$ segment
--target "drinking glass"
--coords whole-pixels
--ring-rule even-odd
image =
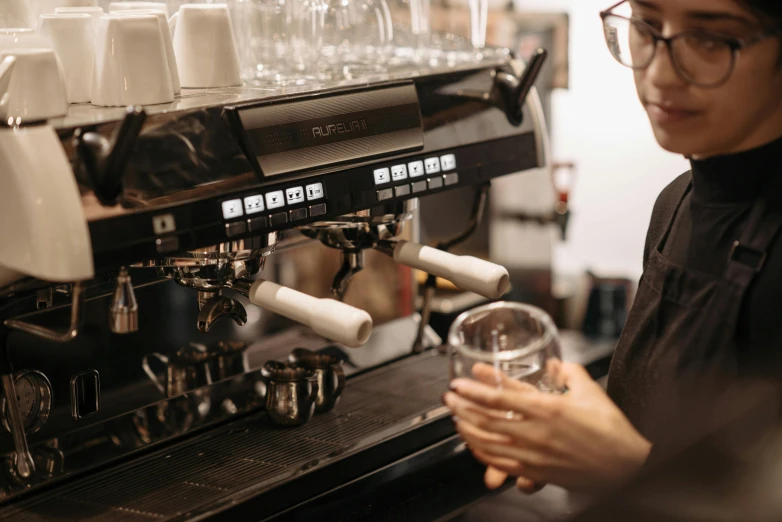
[[[501,372],[511,378],[531,385],[541,391],[550,392],[559,391],[556,381],[556,372],[561,356],[558,330],[550,316],[540,309],[526,304],[509,302],[497,302],[470,310],[460,315],[450,328],[448,338],[450,365],[450,379],[465,378],[477,379],[472,370],[477,363],[483,363],[495,368],[495,386],[502,387]]]

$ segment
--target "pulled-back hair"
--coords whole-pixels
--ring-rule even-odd
[[[782,0],[739,0],[744,4],[759,17],[764,24],[772,27],[782,28]]]

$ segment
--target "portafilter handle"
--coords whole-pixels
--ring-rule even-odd
[[[407,241],[401,240],[393,244],[393,258],[396,262],[425,272],[450,281],[460,288],[481,295],[490,299],[498,299],[504,295],[509,285],[509,275],[507,269],[502,266],[476,257],[455,255],[438,249]]]
[[[241,279],[230,284],[232,289],[248,297],[252,304],[268,310],[310,327],[318,334],[328,339],[350,347],[360,347],[370,338],[373,325],[371,316],[365,311],[332,299],[316,298],[311,296],[266,280],[245,280]]]

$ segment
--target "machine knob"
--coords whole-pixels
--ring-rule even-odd
[[[491,299],[497,299],[503,296],[509,287],[509,275],[507,270],[500,265],[471,256],[459,256],[434,248],[406,241],[400,241],[394,246],[393,257],[396,262],[412,267],[453,282],[457,287],[473,292]]]
[[[499,92],[500,103],[503,107],[507,117],[511,124],[515,126],[521,125],[523,118],[523,113],[522,108],[530,91],[538,77],[549,53],[543,48],[537,50],[527,64],[524,73],[520,79],[504,71],[500,71],[496,74],[495,83],[498,88]]]
[[[127,110],[125,117],[110,141],[96,132],[83,132],[80,128],[75,132],[76,151],[94,192],[103,205],[114,205],[122,190],[122,180],[127,163],[134,149],[146,118],[146,112],[140,107],[131,106]]]

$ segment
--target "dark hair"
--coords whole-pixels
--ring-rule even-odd
[[[772,28],[782,28],[782,0],[739,0],[759,17],[764,24]]]

